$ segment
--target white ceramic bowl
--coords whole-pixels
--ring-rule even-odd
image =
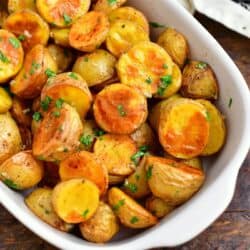
[[[213,159],[206,162],[207,176],[205,184],[199,192],[188,202],[174,211],[171,215],[162,220],[160,224],[152,228],[138,234],[128,232],[118,236],[113,242],[102,245],[98,245],[87,242],[70,234],[60,232],[44,223],[29,211],[26,207],[23,201],[23,196],[10,190],[0,182],[0,201],[14,216],[36,234],[52,244],[62,249],[74,250],[91,249],[113,249],[117,250],[132,249],[143,249],[164,246],[170,247],[179,245],[184,243],[195,237],[205,229],[224,211],[231,201],[234,191],[238,172],[243,161],[249,149],[250,143],[250,97],[248,88],[241,74],[229,57],[215,40],[211,36],[187,11],[172,0],[130,0],[129,4],[136,7],[145,13],[150,21],[154,21],[172,26],[186,35],[191,47],[192,58],[202,60],[208,62],[213,68],[218,78],[220,86],[220,99],[218,105],[225,115],[227,119],[228,135],[226,144],[220,154]],[[233,99],[232,108],[228,107],[229,98]]]

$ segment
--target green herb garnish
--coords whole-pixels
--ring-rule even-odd
[[[113,210],[117,212],[120,208],[121,207],[125,204],[125,199],[121,199],[123,200],[119,200],[118,203],[113,206]]]
[[[153,165],[149,165],[151,166],[148,166],[148,168],[146,172],[146,179],[148,180],[152,177],[152,173]]]
[[[60,98],[56,100],[55,105],[57,108],[61,109],[64,102],[65,101],[61,98]]]
[[[20,189],[18,185],[11,180],[9,179],[4,179],[3,182],[9,187],[16,190]]]
[[[64,21],[66,25],[70,25],[72,21],[71,17],[69,16],[65,13],[63,15]]]
[[[34,120],[38,122],[39,121],[42,119],[42,116],[40,112],[35,112],[32,117],[33,119]]]
[[[0,50],[0,60],[4,63],[9,63],[10,61]]]
[[[111,5],[116,4],[117,0],[108,0],[109,5]]]
[[[119,115],[123,117],[126,116],[126,113],[124,109],[123,105],[119,104],[117,107],[117,108]]]
[[[46,96],[41,102],[40,104],[41,108],[45,111],[47,111],[51,102],[52,102],[52,98],[48,96]]]
[[[140,220],[135,216],[134,216],[130,219],[130,223],[133,224],[134,224]]]
[[[147,84],[151,84],[152,82],[152,78],[149,76],[145,81]]]
[[[55,72],[48,68],[45,70],[45,74],[46,74],[48,78],[53,77],[57,76],[56,75],[56,73]]]
[[[87,218],[86,217],[89,212],[89,209],[86,209],[83,213],[83,215],[82,213],[83,218]]]
[[[99,137],[105,134],[105,131],[104,131],[100,129],[94,129],[94,132],[95,136]]]
[[[160,96],[162,96],[164,93],[166,89],[172,82],[172,77],[171,75],[167,75],[160,78],[160,84],[158,88],[157,94]]]
[[[136,165],[138,165],[139,162],[141,157],[142,157],[146,154],[149,149],[149,146],[145,145],[140,147],[139,146],[139,151],[137,151],[133,156],[132,154],[131,159],[135,164]]]
[[[202,62],[198,62],[200,63],[197,63],[196,68],[199,69],[205,69],[207,67],[207,63]]]
[[[168,65],[165,63],[164,62],[163,67],[164,69],[168,69]]]
[[[17,39],[13,37],[9,38],[9,40],[10,44],[14,47],[12,48],[16,48],[16,49],[20,47],[20,41]]]
[[[73,79],[78,80],[78,79],[77,75],[73,72],[72,72],[67,75]]]
[[[37,69],[38,70],[41,66],[42,65],[33,61],[31,66],[30,73],[29,71],[30,75],[33,75]]]
[[[130,190],[130,192],[135,193],[137,192],[138,188],[136,184],[132,183],[125,182],[124,187]]]
[[[207,121],[211,121],[211,116],[210,112],[206,111],[206,117]]]
[[[228,103],[228,107],[231,108],[233,101],[232,97],[231,96]]]
[[[60,111],[56,110],[58,111],[55,111],[52,113],[54,117],[60,117]]]
[[[94,139],[93,136],[89,135],[82,135],[79,140],[81,143],[82,144],[87,147],[90,147],[91,146]]]
[[[22,34],[18,36],[18,40],[20,41],[24,41],[26,38],[27,37],[23,34]]]
[[[158,23],[156,22],[149,22],[150,26],[154,28],[165,28],[166,26]]]

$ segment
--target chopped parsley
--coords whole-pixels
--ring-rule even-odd
[[[207,67],[207,63],[201,62],[200,62],[196,64],[196,68],[199,69],[205,69]]]
[[[86,218],[87,214],[89,213],[89,209],[87,209],[83,212],[82,217],[85,218]]]
[[[33,75],[37,69],[38,70],[41,66],[42,65],[33,61],[31,66],[30,73],[29,71],[30,75]]]
[[[57,108],[61,109],[64,102],[65,101],[61,98],[60,98],[56,100],[55,105]]]
[[[150,26],[154,28],[165,28],[166,26],[158,23],[156,22],[149,22]]]
[[[122,207],[125,203],[125,199],[121,199],[123,200],[119,200],[118,203],[113,206],[113,210],[117,212],[118,210],[119,212],[120,207]]]
[[[160,84],[158,88],[157,94],[160,96],[162,96],[164,93],[166,89],[172,82],[172,77],[171,75],[167,75],[160,78]]]
[[[51,102],[52,102],[52,98],[48,96],[46,96],[41,102],[40,104],[41,108],[45,111],[47,111]]]
[[[206,111],[206,117],[207,121],[211,121],[211,115],[209,111]]]
[[[117,110],[120,116],[122,117],[126,116],[126,113],[124,109],[123,105],[119,104],[117,107]]]
[[[78,79],[77,75],[73,72],[72,72],[67,75],[73,79],[78,80]]]
[[[69,16],[65,13],[63,15],[64,21],[66,25],[70,25],[72,21],[71,17]]]
[[[60,117],[60,111],[57,110],[52,113],[54,117]]]
[[[26,38],[27,37],[23,34],[22,34],[18,36],[18,40],[20,41],[24,41]]]
[[[109,5],[112,5],[116,4],[117,0],[108,0]]]
[[[152,78],[149,76],[145,81],[147,84],[151,84],[152,82]]]
[[[79,140],[81,143],[82,144],[87,147],[90,147],[91,146],[94,139],[93,136],[89,135],[82,135]]]
[[[228,103],[228,107],[231,108],[233,101],[232,97],[231,96]]]
[[[15,190],[20,189],[18,185],[11,180],[9,179],[4,179],[3,182],[9,187],[13,189],[17,189]]]
[[[124,184],[124,187],[128,189],[129,189],[130,192],[135,193],[136,193],[138,189],[137,185],[133,183],[129,183],[127,180]]]
[[[105,131],[104,131],[100,129],[94,129],[95,136],[99,137],[105,134]]]
[[[13,37],[9,38],[9,40],[10,44],[14,47],[12,48],[16,48],[16,49],[20,47],[20,41],[17,39]]]
[[[139,165],[138,164],[141,158],[142,157],[146,154],[149,149],[149,146],[145,145],[140,147],[139,146],[139,151],[138,151],[133,155],[131,156],[131,160],[133,161],[135,165]]]
[[[130,219],[130,223],[133,224],[137,223],[139,220],[136,216],[134,216]]]
[[[56,75],[56,73],[55,72],[48,68],[45,70],[45,74],[46,74],[48,78],[53,77],[57,76]]]
[[[149,165],[151,166],[148,166],[148,168],[146,172],[146,179],[148,180],[152,177],[152,173],[153,165]]]
[[[35,112],[32,117],[33,119],[34,120],[38,122],[39,121],[42,119],[42,116],[40,112]]]
[[[0,60],[4,63],[9,63],[10,61],[4,54],[4,52],[3,54],[0,50]]]

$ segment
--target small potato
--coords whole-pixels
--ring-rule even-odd
[[[172,74],[173,67],[173,63],[171,58],[163,48],[156,44],[151,42],[142,42],[132,47],[129,51],[121,56],[119,60],[117,65],[117,69],[118,75],[122,83],[131,86],[140,90],[146,97],[151,98],[153,94],[155,94],[162,88],[162,82],[169,80]]]
[[[116,1],[108,0],[98,0],[94,7],[94,10],[99,11],[106,12],[104,13],[108,14],[113,10],[118,8],[126,2],[128,0],[114,0]]]
[[[25,58],[23,66],[21,70],[15,78],[10,82],[11,88],[11,92],[21,98],[28,99],[32,99],[40,95],[41,90],[48,78],[47,71],[49,69],[56,72],[57,71],[57,67],[56,63],[51,56],[48,50],[42,45],[38,44],[31,49],[27,54]]]
[[[3,83],[7,82],[11,77],[15,76],[22,66],[24,55],[23,49],[20,42],[19,41],[12,33],[6,30],[2,29],[0,29],[0,84]]]
[[[123,135],[106,134],[96,141],[94,145],[94,152],[96,156],[103,165],[108,169],[108,173],[112,175],[120,175],[125,176],[130,174],[134,172],[135,166],[131,160],[131,156],[136,153],[136,146],[132,139],[129,136]]]
[[[128,134],[132,133],[137,129],[144,123],[147,118],[148,113],[147,108],[147,103],[146,99],[142,94],[132,87],[121,84],[113,84],[106,87],[100,92],[97,95],[95,99],[93,108],[94,112],[94,116],[97,123],[101,128],[108,132],[118,134]]]
[[[12,156],[0,165],[0,179],[8,186],[13,189],[22,190],[30,188],[34,186],[39,183],[42,178],[44,173],[43,164],[39,161],[34,158],[31,151],[22,151]]]
[[[70,47],[69,40],[69,35],[70,29],[68,28],[61,29],[57,28],[52,28],[50,32],[50,36],[54,39],[55,44],[60,45],[64,47]]]
[[[86,14],[78,19],[72,26],[70,30],[69,37],[69,42],[72,47],[81,51],[86,52],[91,52],[98,48],[105,40],[107,36],[109,29],[109,23],[108,18],[104,13],[95,11],[91,11]]]
[[[116,61],[115,57],[106,51],[104,50],[97,50],[93,52],[94,53],[84,55],[84,56],[78,58],[75,63],[73,67],[73,72],[75,72],[81,75],[86,81],[89,87],[91,87],[102,83],[110,79],[114,76],[115,72],[115,67]]]
[[[22,141],[23,146],[22,144],[22,149],[25,150],[31,150],[32,148],[32,135],[31,130],[27,127],[21,125],[20,124],[19,129],[21,135]]]
[[[8,0],[8,10],[10,14],[17,11],[24,9],[29,9],[33,11],[36,11],[36,2],[33,0]]]
[[[126,20],[117,20],[112,23],[106,40],[106,45],[108,50],[114,55],[119,58],[122,54],[126,53],[129,49],[140,42],[149,41],[149,35],[141,26],[134,22]]]
[[[113,210],[119,218],[122,224],[130,228],[146,228],[154,225],[158,222],[156,217],[146,210],[139,204],[119,189],[115,187],[114,187],[109,190],[108,197],[108,199],[109,203]]]
[[[58,0],[54,1],[40,0],[36,0],[36,5],[39,12],[44,19],[49,23],[54,25],[58,27],[67,27],[69,26],[79,18],[85,14],[89,9],[91,1],[89,0]]]
[[[67,223],[60,219],[56,213],[55,212],[52,206],[52,189],[48,188],[37,188],[25,198],[25,202],[26,204],[32,212],[42,220],[50,225],[55,228],[61,231],[68,232],[73,228],[73,225]]]
[[[6,90],[4,88],[0,87],[0,113],[6,113],[12,106],[12,100],[10,96]]]
[[[189,166],[183,163],[172,160],[159,157],[147,156],[145,165],[148,173],[148,183],[151,190],[154,196],[158,197],[168,202],[168,204],[174,206],[179,205],[191,198],[191,196],[199,190],[204,181],[204,174],[202,170],[195,168]]]
[[[113,175],[109,174],[108,176],[109,180],[109,185],[115,185],[123,183],[126,177],[124,176]]]
[[[189,54],[189,46],[187,41],[184,35],[172,28],[167,28],[159,37],[157,43],[165,49],[171,57],[176,64],[181,68],[183,67],[186,61]]]
[[[183,78],[182,83],[181,92],[183,96],[198,99],[206,99],[217,100],[218,98],[218,92],[219,92],[217,79],[213,71],[210,66],[206,63],[197,61],[190,61],[185,67],[183,71]]]
[[[28,9],[24,9],[24,10],[17,11],[10,15],[6,20],[4,24],[4,29],[6,29],[15,34],[21,41],[24,51],[27,52],[37,44],[46,45],[48,41],[49,37],[49,28],[47,23],[36,13]]]
[[[80,223],[86,221],[92,217],[96,211],[98,207],[99,203],[99,190],[96,185],[92,182],[86,179],[81,178],[79,179],[73,179],[59,183],[54,189],[52,193],[52,204],[57,215],[64,221],[68,223]]]
[[[87,240],[91,242],[99,243],[103,243],[107,242],[112,239],[114,235],[118,233],[119,229],[119,224],[117,219],[114,213],[110,207],[106,204],[104,202],[100,202],[98,207],[95,213],[88,221],[84,222],[79,225],[82,236]]]

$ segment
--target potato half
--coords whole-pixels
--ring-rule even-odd
[[[13,104],[12,100],[10,96],[6,90],[4,88],[0,87],[0,113],[5,113],[11,108]]]
[[[94,6],[94,10],[99,11],[106,12],[104,13],[108,14],[113,10],[118,8],[126,2],[127,0],[98,0]]]
[[[55,44],[60,45],[64,47],[70,47],[69,40],[69,35],[70,29],[68,28],[61,29],[57,28],[52,28],[50,32],[50,37],[54,39]]]
[[[36,11],[36,2],[33,0],[8,0],[8,12],[11,13],[24,9],[29,9],[33,11]]]

